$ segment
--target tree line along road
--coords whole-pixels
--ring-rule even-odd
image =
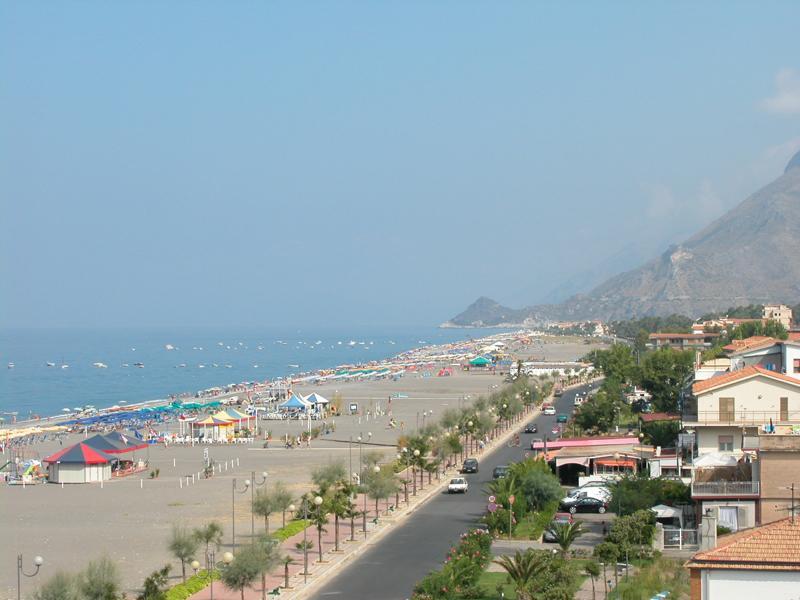
[[[485,512],[487,496],[484,490],[491,480],[493,467],[518,461],[529,448],[531,440],[549,435],[557,417],[541,415],[518,424],[520,429],[531,420],[538,424],[539,434],[521,434],[521,446],[510,448],[505,445],[479,457],[480,464],[479,473],[465,475],[469,482],[468,494],[450,495],[444,493],[430,500],[374,546],[349,564],[310,596],[313,600],[327,600],[338,597],[350,600],[404,600],[410,597],[415,583],[442,564],[449,549],[463,533],[474,527]],[[571,413],[576,392],[588,391],[590,385],[567,391],[553,402],[558,413]]]

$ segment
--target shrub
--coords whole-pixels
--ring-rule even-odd
[[[202,590],[209,585],[212,579],[216,580],[220,579],[218,570],[212,570],[210,576],[208,571],[204,570],[200,570],[196,575],[189,577],[185,583],[178,584],[167,591],[165,595],[165,600],[185,600],[194,594]]]
[[[271,536],[279,541],[283,541],[296,534],[301,532],[311,524],[310,520],[296,519],[289,522],[286,526],[281,528],[274,532]]]

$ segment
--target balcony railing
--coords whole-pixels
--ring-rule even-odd
[[[735,426],[746,425],[762,425],[769,424],[771,420],[773,424],[782,423],[800,423],[800,411],[783,412],[779,411],[750,411],[738,408],[735,413],[715,411],[684,411],[682,418],[685,423],[692,423],[714,425],[731,425]]]
[[[720,481],[716,482],[693,482],[691,488],[692,497],[717,496],[727,497],[748,496],[758,496],[760,491],[760,483],[757,481]]]

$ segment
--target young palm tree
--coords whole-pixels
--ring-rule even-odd
[[[263,535],[258,537],[252,545],[253,560],[257,563],[261,575],[262,593],[262,600],[266,600],[266,577],[282,560],[277,541],[267,535]]]
[[[546,567],[547,563],[543,561],[530,549],[522,553],[518,549],[513,557],[507,556],[502,556],[494,561],[506,571],[514,586],[518,600],[530,600],[533,595],[533,586],[537,577]]]
[[[376,520],[379,515],[379,501],[388,499],[397,489],[397,481],[394,473],[390,471],[381,471],[377,473],[371,473],[366,482],[366,492],[369,497],[375,499],[375,504]]]
[[[556,541],[560,548],[565,558],[571,546],[584,532],[582,523],[578,522],[574,522],[572,523],[557,523],[552,526],[551,530],[554,534]]]
[[[182,526],[178,525],[173,525],[172,532],[168,542],[168,548],[172,555],[181,562],[182,576],[184,584],[186,580],[186,563],[191,561],[197,552],[199,544],[198,540],[189,530]]]
[[[329,499],[329,510],[334,514],[335,542],[334,551],[339,552],[339,533],[340,519],[348,517],[352,506],[352,502],[351,497],[352,493],[349,485],[346,484],[337,490]]]

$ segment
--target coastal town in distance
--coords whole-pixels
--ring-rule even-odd
[[[9,0],[0,9],[0,257],[0,600],[706,600],[800,600],[800,249],[800,5],[784,2],[667,4],[506,2],[242,2],[37,3]]]

